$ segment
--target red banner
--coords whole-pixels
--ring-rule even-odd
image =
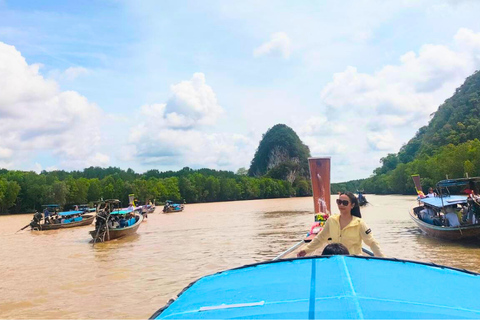
[[[330,214],[331,210],[330,201],[330,158],[308,158],[309,164],[313,195],[314,203],[314,209],[315,213],[325,213]]]

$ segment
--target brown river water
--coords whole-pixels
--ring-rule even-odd
[[[187,204],[185,211],[180,213],[162,214],[160,206],[140,227],[137,235],[92,246],[88,232],[94,225],[63,230],[15,232],[30,222],[32,215],[0,216],[0,318],[17,319],[100,319],[111,318],[146,319],[189,284],[200,277],[223,270],[272,259],[302,239],[313,223],[313,201],[311,197],[299,198],[244,201],[200,204]],[[362,210],[362,214],[385,254],[390,257],[436,263],[480,272],[480,241],[458,243],[433,239],[422,234],[408,215],[408,210],[416,204],[414,196],[383,196],[367,195],[370,204]],[[339,213],[335,205],[332,213]]]

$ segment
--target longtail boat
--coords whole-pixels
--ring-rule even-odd
[[[87,211],[80,210],[64,211],[60,212],[58,211],[59,207],[58,205],[44,205],[45,209],[44,212],[48,212],[48,214],[44,213],[47,216],[42,216],[42,214],[38,212],[35,213],[32,220],[30,224],[31,229],[40,231],[70,228],[89,225],[94,221],[94,215],[85,214]],[[51,213],[49,209],[52,211]]]
[[[163,213],[182,212],[184,209],[184,204],[173,203],[175,202],[168,200],[167,200],[162,211],[163,211]]]
[[[425,196],[419,185],[419,176],[415,174],[414,179],[418,196],[417,200],[419,204],[412,209],[409,213],[411,218],[423,232],[430,236],[443,239],[453,240],[457,240],[480,237],[480,203],[475,194],[476,186],[480,181],[480,177],[442,180],[436,184],[437,195],[433,196]],[[465,192],[465,189],[474,193],[462,194],[453,194]]]
[[[363,319],[368,318],[425,319],[480,318],[480,305],[477,298],[477,288],[480,284],[480,274],[439,265],[405,260],[357,256],[323,256],[299,258],[288,258],[289,255],[306,243],[305,239],[271,261],[248,265],[203,277],[189,285],[167,304],[152,315],[150,319]],[[314,186],[314,203],[320,207],[329,205],[329,197],[322,199],[315,198],[316,187]],[[319,211],[314,211],[323,218]]]
[[[119,209],[120,200],[112,199],[110,200],[106,200],[103,204],[98,206],[95,225],[95,229],[89,232],[93,239],[93,242],[102,242],[120,238],[130,235],[135,234],[140,225],[143,220],[143,215],[139,211],[128,209]]]

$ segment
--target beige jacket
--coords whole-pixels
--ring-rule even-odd
[[[360,218],[353,216],[351,222],[341,230],[339,221],[340,215],[334,215],[328,218],[322,231],[318,233],[316,237],[304,248],[307,254],[312,252],[328,242],[331,243],[340,243],[346,246],[351,255],[358,255],[362,254],[362,240],[371,248],[375,256],[380,257],[384,257],[378,244],[365,222]]]

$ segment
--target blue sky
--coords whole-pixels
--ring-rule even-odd
[[[289,125],[311,149],[312,156],[332,156],[332,181],[367,178],[379,164],[380,158],[396,151],[412,137],[419,128],[428,123],[430,115],[470,75],[480,67],[480,3],[476,1],[433,0],[373,1],[89,1],[0,1],[0,163],[7,169],[33,170],[78,169],[93,165],[131,168],[140,173],[149,169],[178,170],[185,166],[233,170],[248,166],[263,133],[278,122]]]

